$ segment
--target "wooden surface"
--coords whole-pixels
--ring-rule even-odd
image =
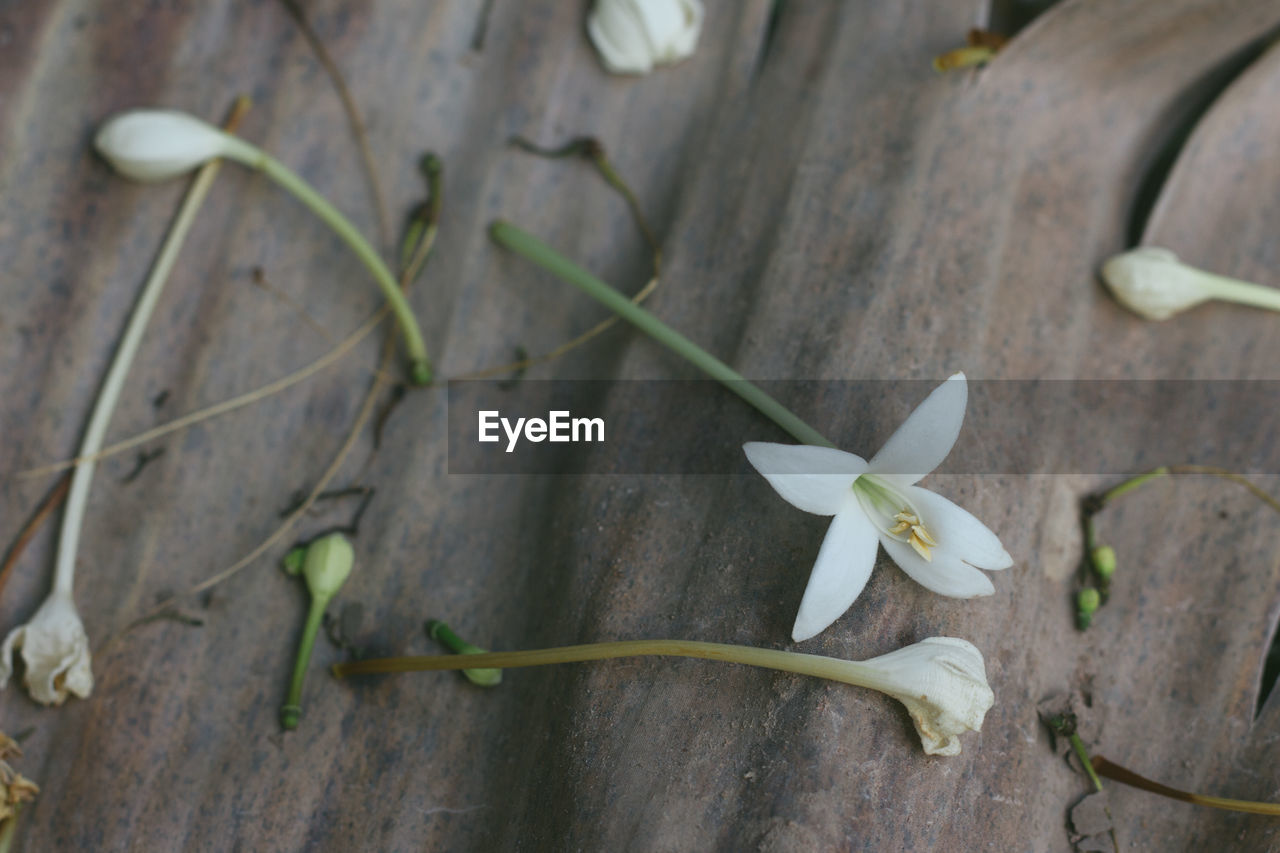
[[[1095,279],[1100,261],[1124,246],[1138,198],[1152,206],[1145,237],[1215,271],[1276,285],[1280,48],[1259,49],[1280,16],[1275,0],[1065,0],[1037,19],[983,72],[936,76],[928,63],[981,20],[968,0],[895,3],[789,1],[770,28],[770,2],[711,2],[696,57],[641,80],[606,77],[584,37],[584,3],[495,0],[481,51],[471,48],[482,2],[435,3],[311,4],[310,15],[361,106],[396,217],[422,195],[414,162],[428,148],[445,160],[447,196],[439,250],[410,298],[444,375],[547,349],[598,321],[601,309],[487,242],[484,226],[498,215],[524,226],[625,290],[644,284],[646,253],[621,203],[580,163],[536,161],[504,146],[514,132],[549,143],[587,132],[603,140],[656,226],[668,265],[651,308],[753,379],[936,379],[963,368],[972,378],[1280,378],[1275,315],[1220,305],[1151,325],[1118,308]],[[1074,500],[1109,479],[1084,471],[1064,476],[938,476],[929,481],[996,529],[1016,561],[987,600],[950,601],[923,590],[884,559],[851,612],[801,650],[861,659],[934,634],[965,636],[983,650],[997,703],[958,758],[926,758],[898,702],[839,684],[695,661],[632,661],[509,672],[500,689],[485,693],[452,676],[423,674],[340,685],[323,671],[341,653],[319,642],[298,732],[282,736],[275,721],[304,613],[304,592],[267,558],[183,608],[205,624],[150,623],[96,656],[93,698],[43,710],[12,686],[0,696],[0,729],[31,730],[20,769],[44,788],[20,827],[24,849],[463,850],[1069,850],[1065,812],[1087,787],[1052,751],[1034,709],[1044,695],[1073,687],[1093,697],[1084,735],[1112,759],[1174,786],[1241,798],[1279,798],[1280,699],[1253,715],[1261,664],[1279,611],[1276,518],[1237,488],[1203,481],[1148,487],[1099,521],[1122,558],[1122,578],[1095,631],[1076,633],[1069,602],[1080,547]],[[241,132],[295,167],[370,234],[377,223],[338,97],[280,4],[50,2],[0,5],[0,538],[11,539],[53,480],[18,480],[16,471],[71,455],[131,305],[184,185],[142,186],[115,177],[88,149],[93,127],[118,108],[163,104],[217,120],[240,91],[256,99]],[[495,650],[658,635],[783,648],[826,522],[785,506],[743,462],[741,476],[449,477],[443,390],[411,393],[391,419],[373,462],[367,434],[338,479],[378,488],[356,543],[359,566],[341,597],[365,606],[359,642],[386,652],[428,652],[422,621],[434,615]],[[371,338],[338,366],[269,401],[162,441],[166,453],[126,486],[131,453],[103,464],[90,501],[75,595],[96,647],[153,605],[239,558],[270,532],[295,491],[312,485],[354,418],[380,345]],[[117,439],[288,373],[331,348],[287,303],[252,283],[255,266],[337,339],[379,304],[357,261],[302,209],[259,177],[228,166],[219,177],[149,330],[110,432]],[[1112,808],[1124,850],[1280,849],[1274,820],[1206,812],[1112,785]],[[693,368],[621,327],[530,377],[694,378]],[[56,525],[38,535],[0,596],[0,629],[28,618],[48,588]],[[854,433],[885,437],[915,400],[883,413],[801,399],[784,401],[839,444]],[[1000,470],[1001,444],[975,441],[965,470]],[[325,506],[296,535],[344,521],[350,505]],[[784,439],[763,420],[752,440]],[[661,423],[632,430],[662,440]],[[608,413],[625,430],[634,410]]]

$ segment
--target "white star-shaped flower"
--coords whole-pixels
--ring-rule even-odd
[[[992,594],[995,588],[981,570],[1007,569],[1013,562],[996,535],[972,515],[945,498],[915,484],[943,461],[958,437],[967,402],[967,385],[963,373],[957,373],[932,391],[869,462],[856,455],[828,447],[750,442],[743,447],[749,460],[785,500],[807,512],[834,517],[819,552],[793,628],[793,640],[800,641],[817,635],[847,610],[863,589],[875,564],[878,545],[915,581],[937,593],[958,599]]]

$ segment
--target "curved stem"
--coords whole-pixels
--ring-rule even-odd
[[[1280,512],[1280,500],[1265,491],[1243,476],[1229,470],[1211,466],[1191,465],[1168,466],[1170,473],[1181,474],[1200,474],[1212,476],[1237,484],[1245,488],[1256,497],[1278,512]]]
[[[333,229],[338,236],[349,246],[376,280],[404,333],[406,347],[410,355],[412,378],[416,384],[428,384],[431,379],[431,369],[421,331],[407,301],[394,276],[376,251],[346,217],[297,174],[267,153],[237,137],[228,134],[225,156],[251,168],[261,171],[288,191]]]
[[[124,334],[98,395],[77,456],[92,457],[101,449],[110,420],[148,322],[201,204],[208,192],[220,166],[220,161],[215,159],[202,167],[183,202],[133,309]],[[71,596],[81,528],[96,465],[92,460],[77,465],[73,473],[60,532],[53,588],[54,592]],[[248,105],[248,99],[240,99],[227,124],[235,124]]]
[[[721,361],[604,282],[558,253],[530,234],[504,221],[496,221],[490,227],[490,236],[500,245],[513,251],[577,287],[641,330],[721,383],[772,420],[803,444],[832,447],[832,443],[776,400]]]
[[[1162,466],[1151,471],[1133,477],[1105,491],[1101,496],[1101,504],[1106,504],[1136,489],[1150,481],[1167,475],[1170,469],[1166,466]]]
[[[862,663],[815,655],[718,643],[677,640],[634,640],[570,646],[546,649],[451,656],[412,656],[365,660],[336,664],[333,668],[334,675],[340,677],[359,674],[487,668],[513,668],[638,656],[677,656],[729,662],[825,678],[874,689],[883,689],[880,683]]]

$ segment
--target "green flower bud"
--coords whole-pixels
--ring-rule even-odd
[[[341,587],[351,572],[354,564],[354,553],[349,541],[340,533],[333,533],[320,538],[309,544],[306,550],[303,572],[310,592],[313,598],[324,600],[331,598]]]
[[[281,567],[288,575],[295,576],[302,572],[305,562],[307,547],[302,545],[292,548],[281,561]]]
[[[1101,604],[1101,597],[1098,589],[1091,587],[1086,587],[1077,593],[1077,625],[1082,630],[1087,629],[1091,624],[1093,616]]]
[[[1091,561],[1094,570],[1102,581],[1109,581],[1114,573],[1117,563],[1115,549],[1107,544],[1094,548],[1091,554]]]
[[[431,638],[457,654],[485,654],[488,650],[476,646],[461,639],[444,623],[438,620],[430,620],[426,625],[427,633]],[[461,669],[463,676],[477,686],[486,687],[496,686],[502,679],[502,669],[488,668]]]

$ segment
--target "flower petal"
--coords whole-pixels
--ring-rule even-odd
[[[785,500],[804,511],[820,515],[836,515],[852,496],[851,489],[854,480],[867,470],[867,463],[861,457],[832,448],[814,446],[751,442],[743,446],[749,462],[761,473]]]
[[[958,556],[942,549],[933,549],[931,561],[926,561],[908,545],[887,536],[880,536],[880,542],[894,562],[916,582],[936,593],[955,598],[972,598],[994,594],[994,587],[985,574],[962,561]]]
[[[963,421],[967,400],[967,384],[964,374],[960,372],[953,375],[932,391],[928,397],[919,405],[870,461],[868,472],[893,480],[900,488],[914,484],[939,465],[949,453],[957,438]]]
[[[823,541],[801,603],[793,630],[793,640],[798,642],[811,638],[829,626],[849,608],[863,589],[874,567],[879,533],[850,496],[846,509],[836,514]]]
[[[1001,570],[1013,566],[1013,560],[994,533],[969,512],[942,496],[921,487],[913,486],[905,490],[908,497],[919,511],[923,522],[939,544],[938,549],[980,569],[989,570]]]

